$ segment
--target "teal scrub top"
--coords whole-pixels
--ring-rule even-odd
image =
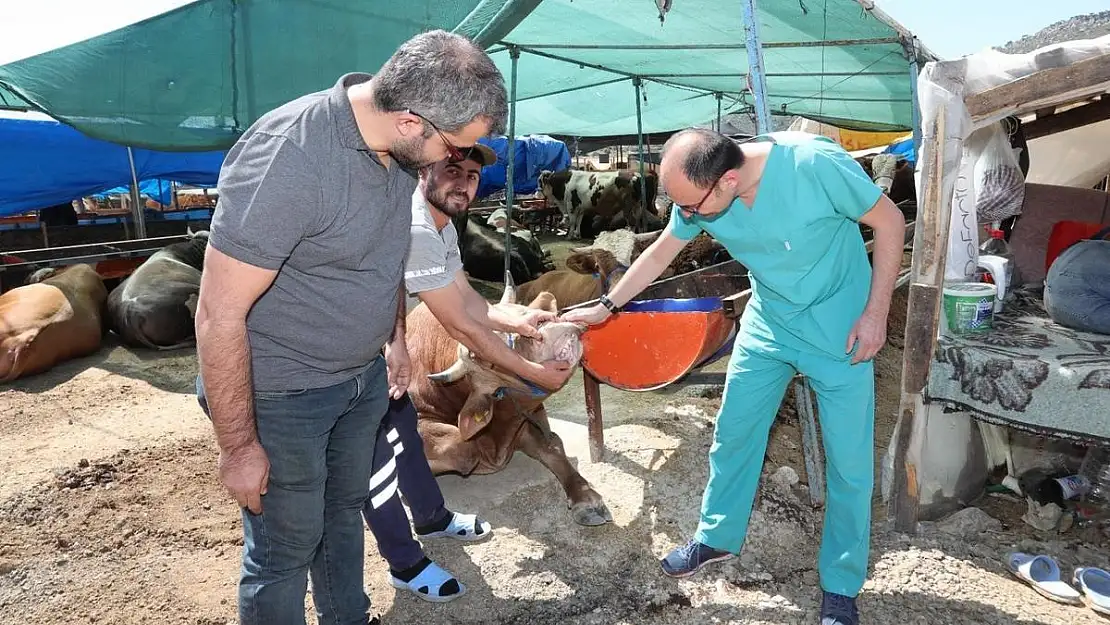
[[[801,349],[812,349],[838,359],[851,358],[845,351],[848,334],[865,307],[870,290],[871,269],[857,221],[874,206],[883,192],[841,146],[826,137],[799,132],[784,132],[758,136],[757,141],[774,141],[751,209],[737,197],[726,210],[707,218],[694,214],[688,219],[675,206],[669,219],[675,237],[689,241],[703,230],[718,241],[750,271],[753,293],[743,316],[747,329]]]

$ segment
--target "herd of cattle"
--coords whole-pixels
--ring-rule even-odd
[[[0,294],[0,383],[40,373],[62,362],[96,353],[109,330],[127,346],[162,350],[179,348],[195,343],[193,326],[208,232],[201,231],[159,250],[116,286],[110,287],[89,264],[35,271],[25,285]],[[568,460],[559,437],[551,431],[543,404],[545,397],[476,359],[449,335],[422,303],[409,312],[406,335],[414,374],[410,393],[419,414],[418,425],[434,473],[484,474],[502,470],[518,450],[543,463],[562,483],[574,521],[584,525],[601,525],[613,519],[603,500]],[[567,215],[572,239],[585,234],[584,223],[599,231],[590,246],[575,248],[565,261],[566,269],[554,269],[542,248],[532,237],[511,236],[511,269],[516,288],[508,287],[497,307],[510,314],[524,314],[530,307],[555,311],[597,298],[614,284],[634,260],[660,235],[662,224],[654,208],[655,176],[648,177],[649,202],[641,202],[638,173],[565,171],[541,174],[541,191]],[[465,214],[456,219],[464,268],[472,278],[503,282],[505,238],[493,228]],[[554,321],[540,328],[544,341],[503,339],[526,358],[542,361],[556,356],[577,365],[582,354],[581,326]],[[663,274],[664,278],[730,260],[722,246],[703,234],[690,243]],[[891,172],[884,164],[884,176],[900,189],[887,189],[893,200],[905,186],[905,171]],[[913,189],[912,170],[908,170],[910,193]]]

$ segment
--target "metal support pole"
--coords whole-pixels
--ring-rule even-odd
[[[715,94],[717,102],[717,106],[716,129],[719,134],[722,129],[722,94],[720,93]]]
[[[916,39],[912,39],[910,45],[911,47],[909,51],[910,60],[909,65],[910,79],[913,145],[915,159],[919,157],[922,139],[920,105],[918,98],[918,78],[921,69],[918,60],[917,47],[917,43]]]
[[[767,98],[766,75],[762,52],[759,24],[759,16],[756,5],[756,0],[743,0],[743,18],[746,36],[746,47],[748,55],[748,80],[754,97],[757,126],[757,133],[762,134],[772,131],[771,121]]]
[[[504,267],[506,288],[511,282],[512,221],[513,217],[512,212],[514,201],[515,129],[517,81],[517,70],[520,51],[516,46],[509,46],[511,62],[510,95],[508,128],[506,179],[506,197],[505,201],[506,211],[505,234]]]
[[[640,77],[633,77],[633,83],[635,90],[637,125],[638,157],[638,166],[640,181],[640,188],[641,210],[637,218],[636,223],[629,223],[635,232],[642,232],[644,228],[645,215],[648,210],[647,202],[646,179],[644,172],[643,130],[642,125],[641,96],[642,83]]]
[[[141,203],[141,199],[132,149],[127,146],[127,151],[132,179],[131,192],[132,214],[135,225],[135,232],[136,238],[143,239],[147,237],[145,222],[145,215]]]

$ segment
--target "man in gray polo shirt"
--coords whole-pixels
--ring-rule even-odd
[[[440,30],[416,36],[403,44],[375,75],[347,74],[332,88],[299,98],[260,117],[229,151],[221,173],[196,318],[199,365],[198,398],[212,421],[220,451],[220,478],[242,508],[244,546],[239,587],[239,619],[244,624],[303,625],[308,575],[320,623],[369,623],[369,600],[363,589],[363,531],[360,511],[367,495],[375,436],[389,400],[389,386],[404,387],[404,367],[392,367],[387,381],[387,362],[406,362],[402,289],[415,170],[474,144],[479,137],[503,131],[507,109],[504,79],[486,54],[464,38]]]

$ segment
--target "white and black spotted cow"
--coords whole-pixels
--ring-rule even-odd
[[[642,231],[645,217],[641,200],[641,184],[639,172],[630,171],[595,172],[566,169],[558,172],[544,171],[539,174],[538,185],[545,198],[554,203],[568,220],[568,238],[577,239],[582,238],[582,224],[584,219],[592,219],[594,215],[610,218],[623,213],[626,223],[631,225],[637,233]],[[657,182],[654,174],[648,172],[645,176],[648,196],[646,205],[653,205]]]

